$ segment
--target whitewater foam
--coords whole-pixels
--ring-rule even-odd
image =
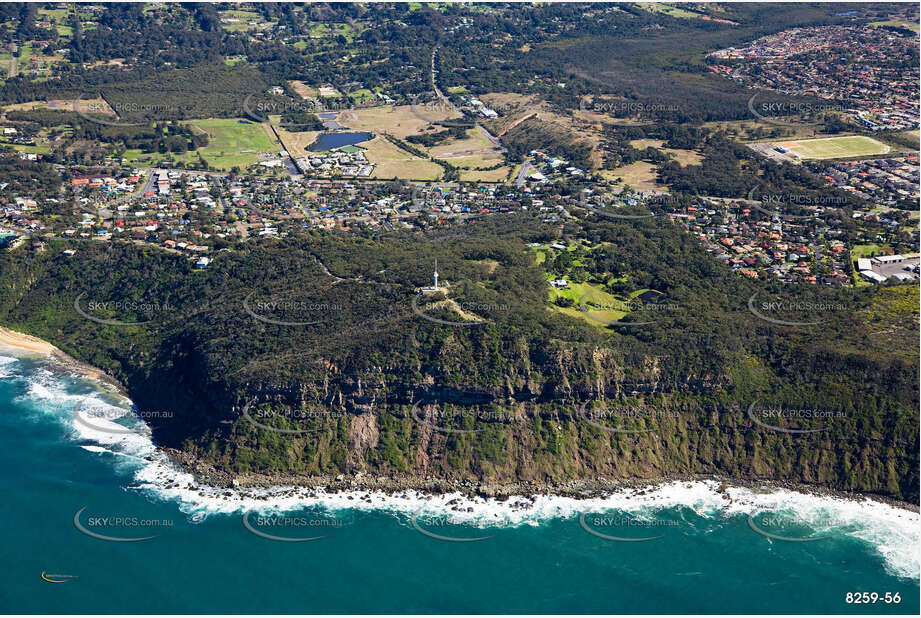
[[[175,502],[183,513],[197,517],[220,513],[231,514],[249,510],[287,512],[310,508],[330,511],[355,510],[386,510],[402,516],[450,514],[452,520],[478,527],[536,525],[545,520],[574,518],[585,512],[620,511],[634,513],[648,513],[682,507],[691,508],[698,516],[712,519],[763,513],[785,513],[807,521],[848,521],[849,525],[821,531],[853,536],[873,546],[884,559],[888,569],[897,576],[917,579],[919,572],[919,514],[869,499],[857,500],[809,494],[777,487],[764,492],[744,487],[722,487],[718,481],[679,481],[617,491],[603,497],[580,499],[558,496],[513,496],[504,501],[456,494],[433,495],[411,490],[392,494],[362,490],[333,492],[320,488],[275,487],[271,488],[228,488],[197,484],[192,474],[178,467],[153,445],[147,425],[139,425],[135,431],[126,432],[126,426],[107,419],[131,414],[131,403],[123,398],[113,403],[100,391],[71,394],[60,376],[40,367],[28,377],[27,398],[43,402],[42,407],[67,425],[85,450],[98,455],[119,454],[117,470],[131,477],[131,487],[148,494],[152,499]],[[95,429],[73,421],[74,406],[108,409],[105,419],[93,417]]]
[[[15,377],[19,374],[10,366],[19,361],[14,357],[0,355],[0,379]]]

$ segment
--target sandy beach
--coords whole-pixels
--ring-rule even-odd
[[[47,355],[64,354],[60,350],[51,344],[43,340],[21,333],[0,326],[0,345],[39,353]]]
[[[44,340],[0,326],[0,348],[4,347],[23,352],[52,356],[63,369],[73,374],[89,378],[105,384],[113,388],[121,394],[127,396],[125,387],[114,378],[103,371],[91,365],[77,360],[50,343]]]

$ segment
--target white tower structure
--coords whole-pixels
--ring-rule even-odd
[[[434,280],[434,287],[433,289],[437,291],[438,287],[438,280],[437,263],[437,259],[435,259]]]

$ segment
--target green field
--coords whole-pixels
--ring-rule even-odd
[[[64,38],[70,38],[73,34],[73,28],[69,25],[70,21],[71,11],[67,9],[40,9],[38,12],[38,17],[49,21],[53,24],[59,35]]]
[[[607,327],[604,323],[594,319],[580,309],[580,300],[586,296],[586,306],[591,315],[602,320],[613,321],[619,320],[629,313],[629,307],[624,301],[607,292],[591,284],[570,282],[570,287],[566,289],[551,288],[549,292],[549,298],[552,308],[561,313],[584,320],[589,323],[601,327]],[[560,297],[570,298],[574,303],[572,307],[560,307],[553,302]],[[623,306],[624,310],[619,310],[615,308]]]
[[[865,257],[880,255],[883,249],[891,249],[890,245],[872,243],[874,244],[869,244],[855,245],[851,250],[851,258],[854,260]]]
[[[875,22],[872,22],[868,25],[876,27],[881,26],[889,26],[905,28],[917,32],[921,31],[921,25],[915,22],[899,21],[879,21]]]
[[[363,103],[370,100],[374,100],[375,96],[371,90],[364,88],[348,92],[348,96],[358,103]]]
[[[3,144],[11,146],[15,150],[19,152],[39,154],[51,154],[51,148],[46,145],[31,145],[9,144]]]
[[[252,122],[242,122],[238,119],[207,119],[192,121],[188,123],[194,130],[206,132],[209,136],[209,145],[185,155],[184,160],[196,162],[199,154],[213,167],[224,170],[237,166],[243,169],[264,159],[258,156],[262,153],[276,153],[282,150],[281,146],[271,139],[263,126]]]
[[[657,3],[639,3],[643,8],[651,12],[657,12],[665,14],[675,18],[701,18],[700,14],[695,13],[676,7],[656,2]]]
[[[803,159],[829,159],[870,156],[888,153],[891,149],[889,146],[870,137],[857,135],[848,136],[790,141],[776,144],[786,148],[796,155]]]
[[[234,32],[242,32],[258,28],[248,22],[262,23],[264,20],[260,14],[252,11],[238,10],[227,10],[225,11],[220,11],[219,15],[222,21],[222,28],[227,31]],[[236,21],[224,21],[226,20],[238,20]]]
[[[333,37],[341,35],[345,38],[348,43],[352,43],[356,33],[352,27],[346,23],[336,23],[332,24],[322,23],[312,23],[307,33],[312,37],[319,38],[324,38]]]

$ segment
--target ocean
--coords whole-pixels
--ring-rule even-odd
[[[157,451],[127,402],[90,380],[64,373],[49,359],[0,349],[0,477],[5,544],[0,610],[5,613],[866,613],[917,614],[919,610],[919,515],[877,502],[821,497],[780,489],[761,492],[704,481],[672,483],[586,501],[554,497],[467,500],[459,496],[385,495],[281,489],[250,492],[197,486],[190,475],[173,467]]]

